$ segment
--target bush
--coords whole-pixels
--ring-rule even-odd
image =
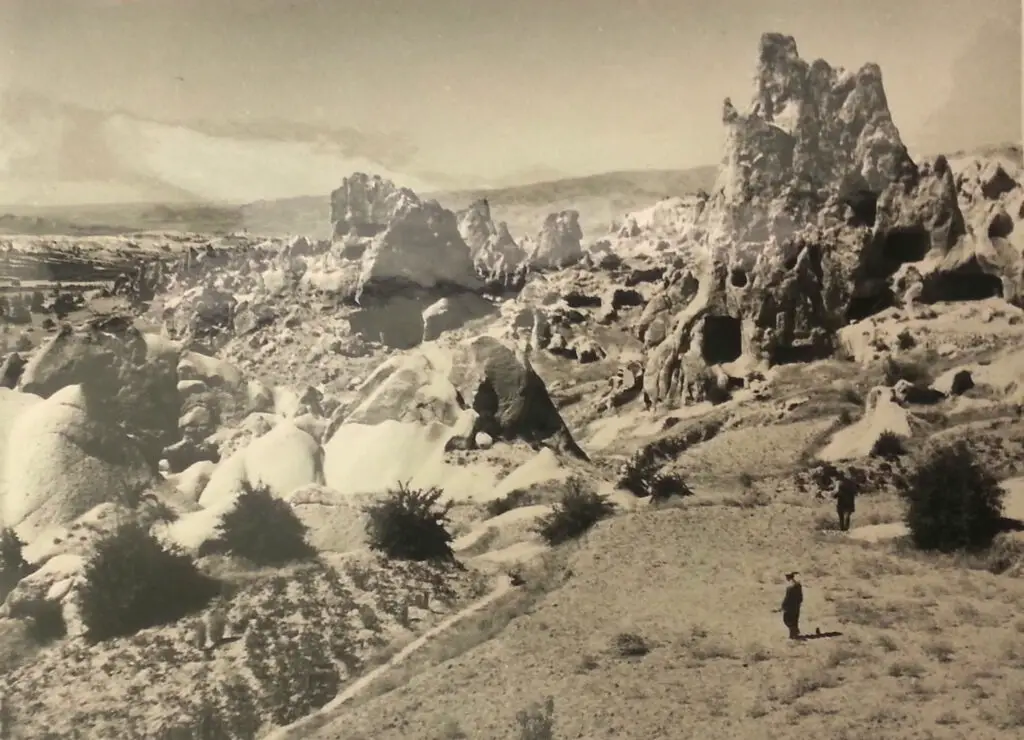
[[[550,545],[555,546],[579,537],[591,529],[597,522],[609,517],[615,513],[616,506],[605,497],[585,488],[579,478],[571,478],[568,482],[567,488],[560,501],[554,505],[553,512],[539,521],[536,531]]]
[[[449,502],[435,509],[443,493],[438,487],[422,490],[409,489],[408,484],[399,483],[397,489],[389,490],[385,499],[363,508],[367,518],[366,531],[371,549],[379,551],[392,558],[417,561],[454,559],[454,554],[451,548],[452,536],[446,526],[449,522],[448,514],[453,503]]]
[[[537,496],[525,489],[518,489],[512,491],[506,495],[488,502],[485,507],[489,518],[495,517],[514,509],[532,505],[537,502]]]
[[[675,473],[657,473],[652,478],[649,488],[651,501],[665,501],[670,498],[692,496],[693,492],[681,474]]]
[[[906,452],[902,438],[890,430],[885,430],[879,436],[873,445],[870,453],[872,457],[878,457],[887,460],[894,460],[905,454]]]
[[[257,565],[266,566],[278,566],[293,562],[307,560],[315,556],[315,551],[306,540],[308,530],[287,502],[277,498],[265,487],[247,487],[238,498],[234,507],[227,512],[218,526],[218,536],[201,550],[202,554],[215,553],[226,553],[244,558]]]
[[[516,716],[518,731],[518,740],[554,740],[554,701],[552,697],[548,697],[543,705],[534,704],[525,709],[518,712]]]
[[[961,441],[949,446],[934,449],[928,457],[911,475],[904,490],[900,492],[907,502],[905,521],[910,531],[913,543],[918,549],[946,552],[961,550],[981,550],[989,547],[1001,528],[1003,491],[995,477],[983,469],[966,443]]]
[[[898,360],[890,356],[885,359],[882,369],[886,386],[893,387],[901,380],[905,380],[918,388],[926,388],[930,386],[933,380],[929,371],[923,364],[910,361]]]
[[[62,638],[68,633],[61,604],[54,601],[42,600],[22,602],[12,613],[13,616],[26,622],[28,636],[38,644],[45,644]]]
[[[4,528],[0,533],[0,602],[4,601],[20,580],[31,573],[33,569],[25,560],[23,556],[24,544],[12,528]]]
[[[141,629],[173,622],[204,607],[217,592],[220,584],[199,570],[189,555],[165,547],[151,534],[135,522],[128,522],[99,542],[93,555],[86,567],[80,596],[81,616],[89,639],[94,642],[135,633]]]

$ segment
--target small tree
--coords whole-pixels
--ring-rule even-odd
[[[990,546],[1001,525],[1003,492],[995,477],[981,467],[973,453],[964,441],[960,441],[951,445],[932,450],[926,460],[910,475],[906,488],[900,491],[907,502],[905,519],[915,546],[920,549],[947,552],[958,550],[980,550]]]
[[[586,488],[580,479],[573,477],[567,483],[567,487],[560,501],[554,505],[552,513],[540,520],[536,531],[550,545],[555,546],[579,537],[588,531],[598,522],[613,515],[616,509],[615,505],[604,496]]]
[[[133,634],[141,629],[173,622],[204,607],[217,592],[220,584],[199,570],[190,555],[167,548],[151,534],[135,522],[129,521],[101,540],[86,567],[80,597],[81,615],[89,640],[96,641]]]
[[[371,549],[380,551],[392,558],[418,561],[454,559],[451,545],[453,538],[447,527],[450,521],[448,515],[452,505],[450,501],[441,506],[436,507],[444,492],[437,488],[422,490],[409,489],[408,483],[399,483],[397,489],[390,490],[384,500],[363,507],[367,517],[366,530]]]
[[[258,565],[276,566],[312,558],[316,553],[306,539],[308,530],[288,503],[273,496],[268,488],[261,486],[254,488],[247,486],[238,498],[234,507],[226,513],[218,527],[218,537],[206,546],[202,552],[225,552],[242,557]]]

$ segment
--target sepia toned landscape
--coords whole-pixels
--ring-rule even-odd
[[[723,148],[707,156],[719,166],[623,170],[501,184],[419,188],[380,167],[339,172],[331,192],[230,203],[214,199],[0,205],[0,738],[156,740],[555,740],[610,738],[911,740],[1024,737],[1024,152],[1017,141],[911,156],[876,62],[851,69],[806,57],[783,27],[759,34],[748,58],[752,89],[720,90]],[[802,585],[798,638],[786,631],[790,616],[787,573]],[[86,108],[63,108],[82,130],[93,124]],[[25,109],[54,111],[28,96]]]

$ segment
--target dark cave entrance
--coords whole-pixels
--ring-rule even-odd
[[[895,273],[903,264],[921,261],[929,251],[931,245],[929,233],[921,226],[895,228],[885,234],[878,245],[879,277],[888,277]]]
[[[748,278],[746,273],[743,269],[737,268],[733,268],[730,272],[730,281],[732,286],[739,288],[743,288],[747,286],[748,282]]]
[[[732,362],[740,358],[742,354],[742,325],[740,319],[729,316],[706,316],[704,322],[701,349],[702,356],[708,365],[713,365]]]
[[[959,302],[984,300],[990,298],[1003,298],[1003,285],[999,277],[982,272],[976,265],[971,268],[950,273],[944,273],[926,278],[921,296],[922,303],[932,303],[942,301]]]
[[[845,316],[845,320],[847,324],[860,321],[896,305],[895,296],[889,286],[883,286],[867,294],[854,296],[848,304]]]
[[[847,224],[856,227],[873,227],[876,223],[878,194],[866,189],[858,189],[844,196],[843,201],[851,210],[851,214]]]

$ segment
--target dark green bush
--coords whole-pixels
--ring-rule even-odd
[[[136,522],[127,522],[98,543],[95,552],[86,567],[80,596],[81,614],[88,639],[96,641],[133,634],[141,629],[173,622],[204,607],[219,590],[218,582],[201,572],[189,555],[166,547]]]
[[[588,531],[598,522],[613,515],[616,510],[615,505],[606,497],[586,488],[578,478],[570,478],[565,492],[560,501],[555,504],[551,513],[539,521],[536,530],[549,545],[555,546],[579,537]]]
[[[928,457],[910,475],[905,489],[900,491],[907,503],[905,518],[914,545],[919,549],[952,552],[958,550],[978,551],[989,547],[1001,528],[1003,491],[995,477],[981,467],[974,454],[964,441],[932,450]]]
[[[417,561],[454,559],[454,554],[451,548],[453,537],[447,528],[449,521],[448,514],[452,505],[450,501],[438,507],[443,491],[437,488],[422,490],[410,489],[407,483],[399,483],[397,488],[389,491],[384,499],[363,508],[367,518],[366,531],[371,549],[379,551],[392,558]]]
[[[904,455],[906,451],[902,438],[893,432],[885,429],[879,436],[873,445],[870,453],[872,457],[877,457],[886,460],[894,460]]]
[[[206,544],[201,551],[204,555],[210,553],[225,553],[244,558],[257,565],[266,566],[277,566],[311,559],[316,553],[307,540],[308,529],[301,521],[287,502],[277,498],[265,487],[247,487],[238,498],[234,507],[227,512],[218,526],[216,539]]]

